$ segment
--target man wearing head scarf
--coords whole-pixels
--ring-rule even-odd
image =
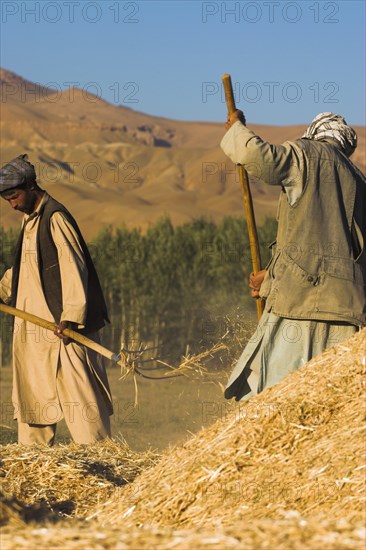
[[[249,284],[253,297],[265,298],[265,310],[255,333],[249,341],[231,375],[225,391],[225,398],[245,399],[277,383],[325,349],[348,338],[366,323],[366,178],[349,159],[357,145],[357,134],[340,115],[322,112],[313,121],[301,139],[277,145],[267,143],[246,126],[243,113],[237,110],[228,118],[227,131],[220,145],[233,162],[244,166],[248,173],[271,185],[281,186],[277,218],[278,228],[276,241],[271,245],[272,257],[266,269],[251,275]]]
[[[10,305],[55,323],[55,331],[46,330],[24,320],[15,317],[13,341],[13,395],[14,416],[18,421],[18,440],[22,445],[35,443],[53,445],[57,422],[64,417],[74,442],[84,444],[110,437],[111,396],[104,366],[98,354],[66,338],[63,333],[64,328],[72,328],[99,342],[98,332],[108,320],[106,306],[96,271],[84,240],[74,219],[65,207],[38,186],[34,168],[24,153],[2,167],[0,171],[0,195],[12,208],[24,213],[21,231],[16,247],[13,267],[6,271],[0,283],[0,299]]]

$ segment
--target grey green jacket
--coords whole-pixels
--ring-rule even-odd
[[[266,308],[281,317],[299,319],[336,320],[358,325],[366,325],[366,178],[343,153],[335,140],[319,141],[301,139],[276,146],[266,142],[237,121],[223,138],[221,145],[223,150],[235,163],[244,165],[249,173],[269,184],[281,185],[282,189],[279,202],[277,239],[272,248],[272,259],[267,267],[268,271],[261,288],[261,295],[266,298]]]

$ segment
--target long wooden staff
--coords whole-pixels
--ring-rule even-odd
[[[144,352],[149,351],[154,348],[147,348],[140,350],[133,350],[123,349],[117,354],[104,347],[100,344],[77,332],[71,329],[65,328],[63,334],[74,341],[91,349],[123,368],[128,372],[132,371],[145,378],[152,379],[166,379],[176,377],[182,375],[174,373],[160,377],[156,376],[152,377],[142,373],[139,367],[140,360],[144,363],[155,360],[161,363],[163,362],[156,358],[144,360],[140,359]],[[47,330],[54,332],[55,326],[55,322],[48,321],[35,315],[2,303],[0,303],[0,311],[22,319]],[[96,370],[91,367],[95,375],[98,379],[105,390],[110,400],[112,399],[110,393],[99,376]]]
[[[79,343],[93,350],[112,361],[126,368],[127,368],[125,358],[120,355],[115,354],[92,340],[81,334],[70,329],[65,328],[62,333],[68,338],[70,338]],[[55,327],[55,323],[43,319],[37,316],[2,303],[0,303],[0,310],[13,316],[21,318],[43,328],[53,332]],[[91,368],[94,374],[103,388],[111,403],[112,401],[112,397],[110,392],[96,370],[92,366]]]
[[[259,243],[252,198],[247,172],[243,166],[237,164],[237,168],[242,189],[249,239],[253,272],[256,273],[261,270],[261,263]],[[236,109],[235,102],[230,74],[224,74],[222,78],[228,112],[230,116]],[[256,301],[258,319],[261,318],[263,311],[263,300],[259,297]]]
[[[62,333],[67,337],[95,351],[110,360],[123,366],[125,366],[122,362],[123,358],[119,355],[114,353],[96,342],[77,332],[70,329],[65,328]],[[10,306],[0,303],[0,310],[13,316],[21,318],[36,325],[53,332],[55,328],[55,322],[47,321],[37,316]]]

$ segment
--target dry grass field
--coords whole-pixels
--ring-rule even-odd
[[[142,452],[150,448],[161,451],[169,446],[180,443],[202,428],[207,426],[223,415],[228,414],[233,410],[233,405],[224,399],[221,384],[225,384],[228,374],[227,370],[200,377],[191,378],[183,376],[169,380],[153,381],[137,378],[138,402],[135,407],[135,385],[132,377],[121,381],[119,368],[108,368],[108,374],[113,397],[115,413],[112,417],[112,435],[116,438],[124,438],[134,451]],[[0,369],[1,414],[0,440],[2,444],[17,442],[16,422],[12,420],[13,410],[11,403],[11,367]],[[65,422],[61,421],[57,427],[56,443],[68,444],[71,440]]]

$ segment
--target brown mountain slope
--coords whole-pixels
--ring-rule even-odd
[[[240,187],[233,163],[221,152],[219,144],[225,130],[223,124],[199,122],[184,122],[155,117],[124,107],[110,104],[86,91],[73,88],[60,92],[29,82],[3,68],[0,72],[1,108],[1,164],[26,151],[39,173],[39,183],[57,199],[62,201],[75,214],[86,237],[90,240],[104,224],[145,227],[164,215],[169,215],[175,225],[203,216],[217,221],[225,215],[243,216],[243,208]],[[252,187],[257,219],[259,223],[267,216],[275,216],[278,190],[257,181]],[[265,139],[276,143],[295,138],[302,134],[306,126],[272,127],[252,124],[252,128]],[[7,227],[20,225],[19,213],[11,211],[5,203],[0,203],[0,223]],[[358,128],[360,145],[353,160],[364,171],[366,163],[363,154],[365,140],[365,127]],[[225,119],[225,105],[221,112]]]

